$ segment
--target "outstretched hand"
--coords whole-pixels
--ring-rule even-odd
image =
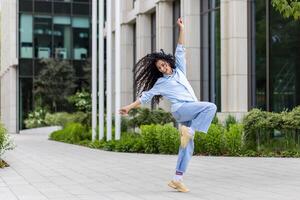
[[[180,16],[180,18],[178,18],[177,23],[178,27],[182,29],[184,28],[183,20]]]
[[[122,107],[119,111],[119,114],[124,115],[128,115],[128,113],[130,110],[131,109],[127,106]]]

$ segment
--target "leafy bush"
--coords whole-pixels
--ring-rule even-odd
[[[74,122],[77,123],[85,124],[86,126],[90,126],[90,115],[87,113],[79,112],[73,113],[60,112],[52,114],[48,113],[47,112],[45,119],[45,123],[48,125],[56,125],[65,127],[66,125],[66,124]]]
[[[152,124],[150,125],[143,125],[139,128],[141,128],[141,134],[144,145],[145,151],[145,153],[157,153],[159,152],[158,145],[157,145],[159,141],[158,140],[157,133],[156,129],[157,125]]]
[[[50,135],[50,139],[64,142],[71,143],[79,143],[80,141],[87,140],[91,140],[91,135],[84,126],[78,123],[68,123],[65,128],[61,130],[55,131],[51,134]]]
[[[46,126],[46,123],[45,118],[48,112],[47,110],[39,107],[40,108],[37,108],[33,111],[29,113],[27,119],[24,120],[24,121],[26,128],[34,128]]]
[[[217,116],[218,115],[215,115],[212,121],[212,124],[220,124],[219,120]]]
[[[160,108],[159,109],[151,110],[147,108],[139,108],[137,109],[133,109],[129,112],[129,116],[128,127],[135,128],[135,127],[139,127],[142,125],[159,124],[163,125],[164,124],[171,123],[175,124],[176,122],[171,113],[167,112]]]
[[[292,130],[292,129],[296,130],[300,130],[300,106],[296,106],[291,112],[283,112],[282,115],[282,122],[283,120],[282,128],[285,129]]]
[[[3,154],[8,150],[12,150],[14,147],[14,145],[12,141],[7,133],[7,131],[4,127],[2,123],[0,123],[0,167],[4,166],[5,165],[3,161],[2,163],[2,159],[1,159]]]
[[[121,152],[143,152],[143,144],[141,138],[139,134],[131,133],[122,133],[122,136],[120,140],[118,141],[116,141],[115,150]]]
[[[180,143],[180,139],[178,130],[171,125],[169,124],[167,125],[156,125],[156,133],[158,141],[157,146],[158,144],[158,149],[159,153],[168,154],[175,154],[179,151],[178,150]]]
[[[92,108],[92,104],[91,95],[90,93],[85,91],[80,91],[82,92],[76,92],[76,94],[69,97],[68,96],[68,101],[73,104],[74,104],[77,110],[83,112],[91,112]]]
[[[212,155],[222,155],[224,151],[224,140],[223,142],[224,129],[221,125],[213,124],[212,123],[206,135],[205,134],[204,141],[204,149],[207,154]]]
[[[197,154],[207,154],[207,152],[205,148],[205,140],[206,134],[202,132],[195,132],[194,141],[194,153]]]
[[[234,116],[230,115],[228,115],[225,120],[225,126],[228,131],[231,124],[236,124],[237,122],[236,118]]]
[[[275,147],[274,142],[278,143],[281,150],[283,150],[283,146],[289,150],[294,144],[293,148],[297,148],[298,142],[295,136],[290,136],[299,134],[300,124],[300,105],[289,112],[285,111],[280,113],[276,113],[263,111],[256,109],[251,110],[244,119],[243,121],[245,133],[245,140],[247,149],[257,150],[260,151],[267,148],[270,152],[273,149],[277,151]],[[282,137],[283,133],[285,135],[284,138],[279,141],[278,137]],[[289,145],[281,145],[284,143],[289,143]],[[291,141],[294,140],[294,142]]]
[[[225,131],[224,135],[225,145],[225,149],[228,155],[237,155],[241,154],[243,146],[243,128],[241,124],[231,124],[229,127],[229,129]]]

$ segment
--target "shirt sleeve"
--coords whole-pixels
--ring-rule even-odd
[[[160,95],[159,84],[156,82],[155,84],[150,90],[142,92],[141,97],[140,95],[139,99],[142,105],[146,105],[145,104],[150,102],[152,98],[156,95]]]
[[[186,76],[186,64],[185,53],[185,49],[182,44],[177,44],[176,51],[175,50],[175,55],[176,63],[175,61],[176,68],[180,69]]]

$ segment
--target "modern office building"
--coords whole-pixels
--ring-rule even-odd
[[[2,18],[1,79],[1,113],[2,121],[6,124],[7,128],[13,132],[24,128],[24,120],[36,104],[37,99],[33,91],[34,85],[34,81],[43,66],[40,61],[44,59],[52,58],[66,60],[74,67],[78,80],[76,85],[80,86],[83,79],[82,67],[91,54],[90,46],[91,40],[90,34],[91,28],[91,4],[89,0],[5,0],[1,2],[3,7]],[[60,110],[67,109],[61,106]]]
[[[115,74],[115,12],[120,12],[121,39],[120,43],[121,49],[121,105],[126,105],[136,99],[134,83],[134,63],[148,53],[162,49],[166,52],[174,53],[178,36],[176,21],[179,16],[183,17],[185,25],[185,42],[187,65],[187,76],[199,100],[214,102],[218,107],[218,115],[222,117],[230,113],[240,119],[249,109],[256,107],[270,111],[280,111],[284,109],[290,109],[300,104],[300,74],[300,20],[285,19],[271,6],[271,0],[120,0],[121,6],[121,11],[115,11],[115,0],[111,0],[112,48],[105,51],[112,51],[112,73]],[[3,0],[2,12],[1,65],[1,118],[11,132],[19,130],[22,118],[33,108],[32,82],[39,68],[38,59],[46,57],[57,57],[70,60],[75,67],[77,63],[91,55],[90,45],[91,7],[89,0]],[[112,84],[112,110],[114,110],[114,78]],[[170,105],[164,100],[159,106],[168,110]]]

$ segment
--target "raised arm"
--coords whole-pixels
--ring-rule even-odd
[[[182,18],[178,18],[177,23],[177,24],[179,28],[179,35],[178,44],[183,45],[184,45],[184,26]]]
[[[179,35],[178,42],[175,53],[176,63],[175,62],[176,67],[180,70],[185,74],[186,74],[186,66],[185,51],[184,46],[183,48],[185,35],[184,32],[184,26],[182,18],[180,18],[177,20],[177,24],[179,28]]]

